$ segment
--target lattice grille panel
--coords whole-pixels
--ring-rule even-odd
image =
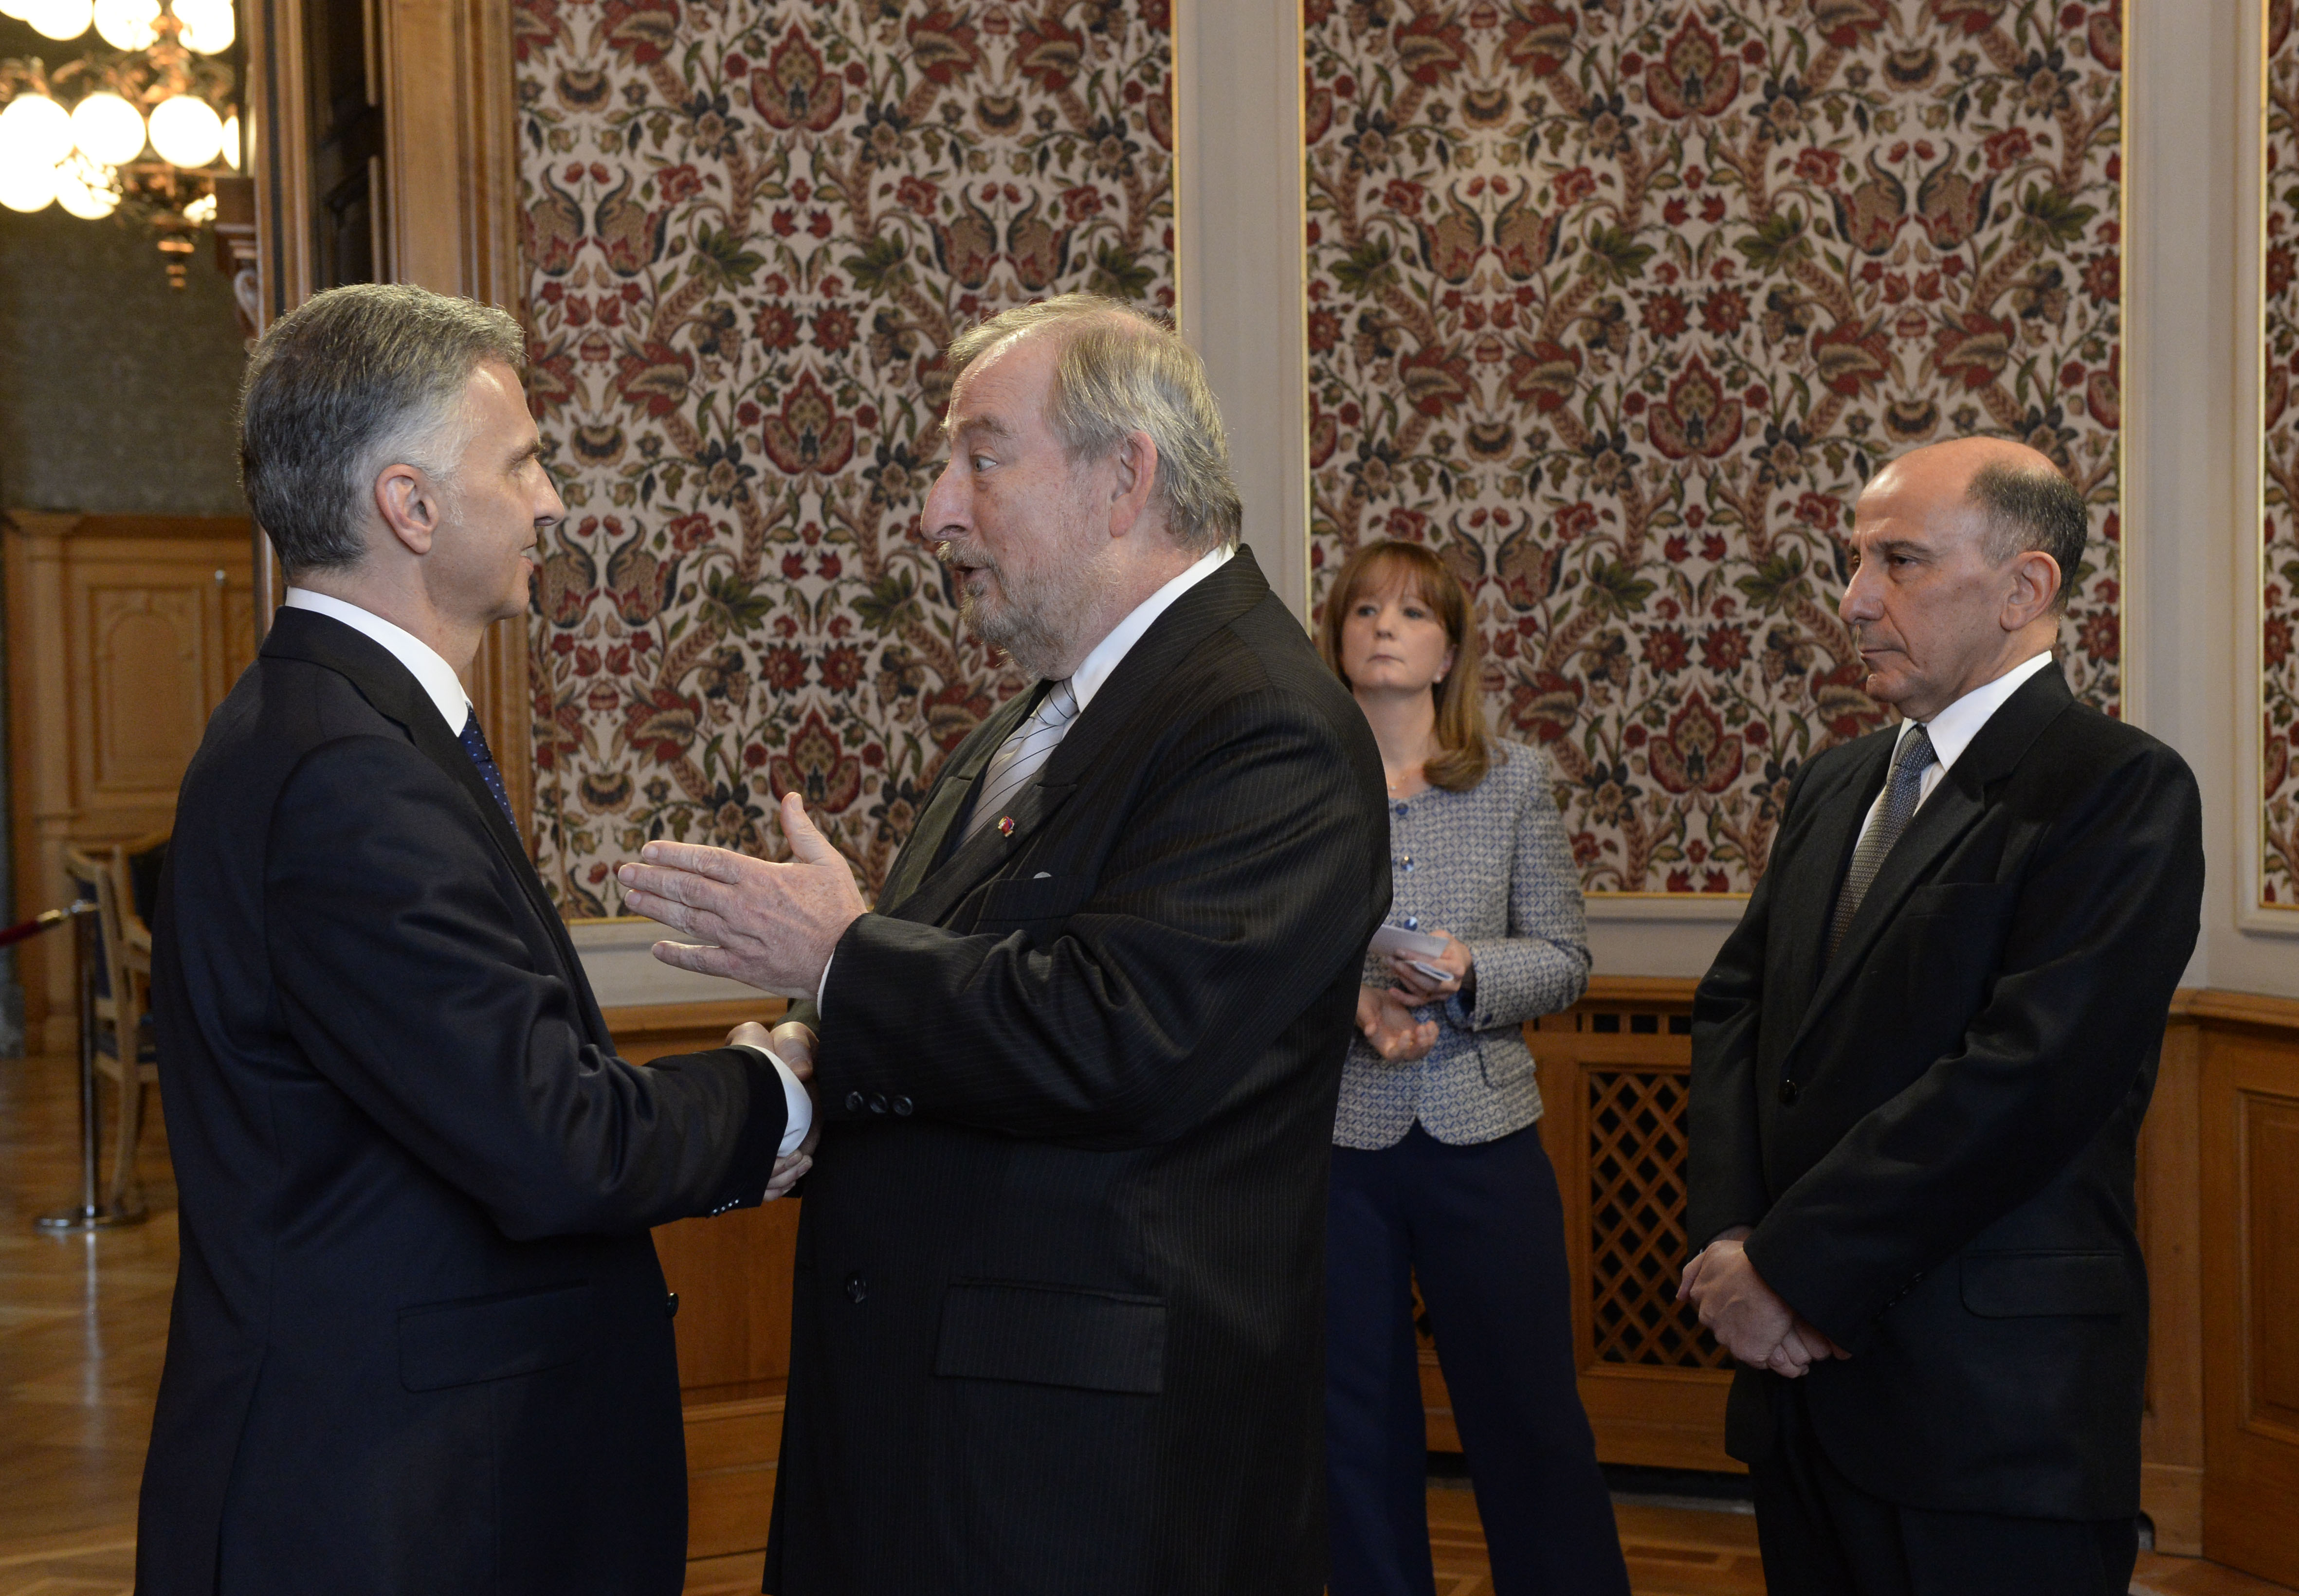
[[[1589,1070],[1589,1288],[1596,1359],[1607,1363],[1699,1369],[1721,1368],[1726,1357],[1702,1328],[1691,1307],[1675,1302],[1676,1282],[1688,1249],[1685,1230],[1688,1075],[1679,1070]]]

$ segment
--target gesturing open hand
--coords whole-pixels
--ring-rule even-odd
[[[813,997],[838,939],[867,909],[849,864],[810,821],[797,793],[784,797],[778,818],[792,848],[792,862],[779,864],[716,848],[658,841],[644,845],[638,863],[623,864],[618,872],[628,908],[699,940],[657,942],[652,950],[657,959],[680,968],[733,979],[781,996]]]

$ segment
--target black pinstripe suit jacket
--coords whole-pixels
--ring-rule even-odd
[[[1130,651],[1002,823],[948,848],[979,774],[1033,695],[992,715],[951,757],[880,901],[840,942],[818,1026],[824,1139],[807,1187],[798,1252],[792,1377],[766,1590],[793,1596],[933,1596],[939,1592],[1315,1593],[1322,1584],[1322,1242],[1330,1139],[1363,948],[1390,897],[1380,762],[1365,720],[1244,552],[1177,601]]]

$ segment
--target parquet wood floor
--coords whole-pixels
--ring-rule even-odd
[[[177,1253],[174,1191],[157,1114],[152,1116],[141,1166],[155,1217],[140,1228],[62,1239],[36,1233],[34,1216],[72,1202],[77,1193],[76,1085],[70,1059],[0,1060],[0,1596],[129,1596],[132,1586],[136,1495],[162,1358]],[[1636,1596],[1759,1596],[1764,1588],[1752,1517],[1746,1515],[1627,1501],[1615,1506]],[[1428,1493],[1440,1596],[1492,1596],[1490,1567],[1472,1493],[1441,1486]],[[2299,1596],[2211,1564],[2144,1554],[2133,1596]],[[759,1587],[760,1553],[691,1563],[685,1596],[749,1596]]]

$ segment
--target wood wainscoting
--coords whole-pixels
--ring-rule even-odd
[[[2151,1278],[2151,1336],[2142,1492],[2160,1551],[2209,1559],[2287,1584],[2299,1579],[2299,1002],[2207,990],[2181,991],[2167,1026],[2159,1083],[2140,1144],[2138,1201]],[[1566,1223],[1581,1393],[1606,1462],[1737,1472],[1721,1442],[1728,1373],[1722,1353],[1673,1296],[1686,1250],[1684,1174],[1692,981],[1599,977],[1576,1007],[1527,1026],[1547,1108],[1540,1134],[1557,1172]],[[789,1365],[790,1289],[800,1205],[792,1201],[656,1231],[666,1275],[682,1301],[676,1325],[688,1440],[694,1559],[753,1553],[765,1543]],[[639,1061],[716,1045],[735,1021],[780,1011],[780,1000],[610,1010],[608,1017],[625,1055]],[[1440,1369],[1425,1337],[1421,1356],[1430,1447],[1460,1448]]]

